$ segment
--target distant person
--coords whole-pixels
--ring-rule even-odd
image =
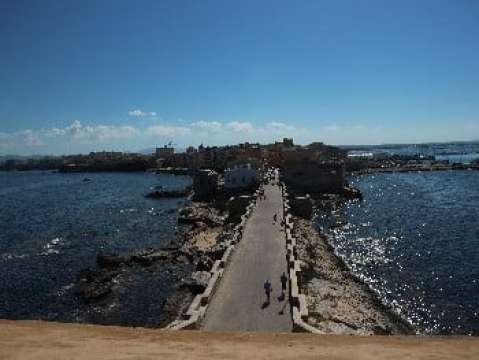
[[[270,297],[272,290],[272,286],[269,280],[266,280],[264,284],[264,289],[267,299],[267,303],[270,303]]]
[[[277,220],[277,214],[274,214],[273,219],[275,223]]]
[[[287,284],[287,280],[288,280],[286,275],[284,271],[280,278],[282,290],[282,296],[284,297],[286,290]]]

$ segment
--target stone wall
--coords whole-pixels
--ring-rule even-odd
[[[293,328],[293,332],[308,332],[321,334],[321,332],[307,323],[308,315],[308,310],[306,296],[300,293],[300,287],[302,264],[298,257],[295,238],[292,234],[294,224],[293,223],[291,213],[291,207],[289,203],[287,190],[285,185],[283,185],[283,207],[285,223],[286,240],[287,254],[288,272],[290,283],[290,299],[292,312]]]

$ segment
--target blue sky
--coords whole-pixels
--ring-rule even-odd
[[[181,1],[45,1],[2,0],[0,4],[0,154],[57,154],[107,149],[136,150],[162,144],[171,140],[179,146],[234,143],[245,141],[272,141],[284,136],[293,136],[297,142],[322,141],[333,144],[368,144],[479,139],[479,0],[326,1]]]

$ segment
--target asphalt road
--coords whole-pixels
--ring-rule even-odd
[[[287,272],[285,236],[280,224],[282,217],[282,198],[280,188],[275,185],[264,185],[266,200],[259,200],[253,212],[246,225],[241,242],[237,245],[231,260],[226,269],[220,284],[208,308],[203,324],[203,329],[211,331],[253,331],[276,332],[291,332],[292,324],[287,290],[281,299],[281,286],[280,277],[283,272]],[[271,281],[273,290],[270,303],[267,304],[263,285],[267,278]],[[278,215],[277,222],[273,221],[274,213]]]

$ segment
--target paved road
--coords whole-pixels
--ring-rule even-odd
[[[265,185],[266,200],[258,201],[255,209],[247,222],[243,235],[242,241],[238,244],[212,301],[209,306],[203,324],[203,329],[211,331],[245,331],[288,332],[292,330],[292,324],[287,291],[284,299],[280,299],[281,291],[280,277],[283,271],[287,273],[285,236],[280,224],[282,217],[282,197],[278,186]],[[270,305],[266,306],[263,285],[267,278],[271,281],[273,289]],[[278,216],[277,222],[273,224],[273,217],[276,212]]]

